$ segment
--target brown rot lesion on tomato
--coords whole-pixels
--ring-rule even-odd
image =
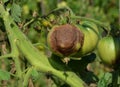
[[[80,29],[75,26],[76,25],[69,24],[63,24],[65,25],[54,26],[51,30],[48,35],[48,43],[53,52],[53,53],[57,54],[61,56],[67,56],[71,55],[75,53],[82,47],[84,40],[84,34],[79,30]]]

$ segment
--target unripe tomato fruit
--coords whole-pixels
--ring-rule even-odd
[[[38,32],[34,30],[36,29],[30,28],[27,34],[27,37],[33,42],[31,43],[36,43],[38,40],[37,33]]]
[[[120,38],[112,37],[113,36],[108,36],[103,38],[99,41],[97,51],[98,49],[98,53],[102,61],[106,64],[110,66],[114,66],[113,67],[119,64],[120,66]]]
[[[85,55],[91,52],[96,48],[99,38],[99,32],[96,24],[92,23],[93,22],[84,21],[82,22],[80,23],[82,24],[77,24],[77,25],[82,32],[83,32],[84,36],[84,40],[83,45],[81,49],[79,51],[75,56],[80,57]]]

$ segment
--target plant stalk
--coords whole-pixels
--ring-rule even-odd
[[[19,81],[19,87],[23,87],[22,86],[21,82],[22,84],[21,76],[22,78],[22,73],[20,64],[19,55],[18,49],[16,45],[16,38],[14,34],[11,30],[12,30],[11,23],[13,20],[9,17],[9,13],[7,11],[6,12],[4,8],[0,3],[0,12],[3,18],[4,23],[7,34],[10,42],[11,48],[11,54],[13,55],[10,55],[10,54],[5,57],[11,56],[12,56],[13,60],[15,61],[16,71],[17,77],[19,77],[18,80],[19,78],[18,83]],[[2,56],[4,57],[6,56]]]

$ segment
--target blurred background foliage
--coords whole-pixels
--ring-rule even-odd
[[[69,6],[73,11],[76,15],[80,15],[81,16],[93,18],[102,22],[109,23],[112,27],[113,28],[119,28],[119,23],[120,25],[119,20],[119,0],[21,0],[21,3],[20,0],[16,0],[16,1],[20,2],[20,6],[22,7],[22,16],[20,16],[24,19],[28,19],[32,16],[35,11],[36,11],[39,16],[44,15],[48,13],[54,9],[58,7],[67,6]]]

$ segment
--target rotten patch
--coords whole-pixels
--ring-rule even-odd
[[[68,56],[73,54],[77,52],[82,46],[84,41],[84,34],[79,30],[81,29],[79,29],[75,26],[70,24],[66,24],[64,25],[56,26],[52,28],[48,35],[48,42],[50,47],[54,53],[60,55],[64,56]]]

